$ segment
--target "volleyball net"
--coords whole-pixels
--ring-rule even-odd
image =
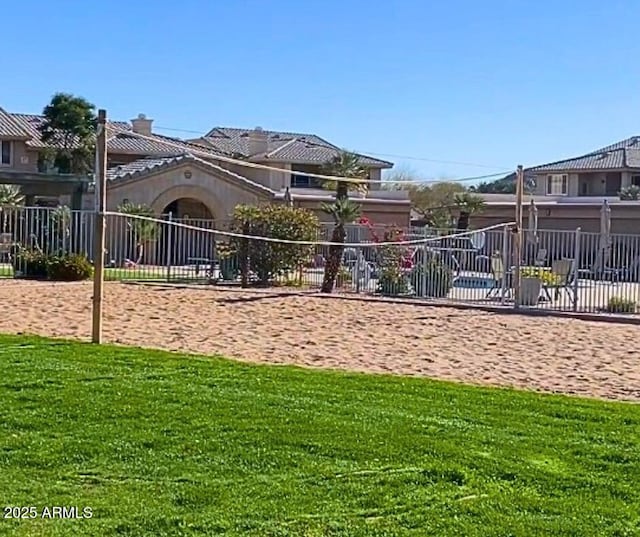
[[[478,273],[491,274],[490,256],[496,252],[505,252],[505,241],[510,241],[510,222],[470,231],[441,230],[374,225],[364,220],[344,226],[344,234],[336,233],[334,223],[273,225],[258,221],[240,220],[221,221],[190,219],[180,220],[114,212],[106,212],[105,279],[110,280],[147,280],[204,283],[225,286],[281,286],[312,289],[330,288],[334,291],[373,293],[395,296],[415,295],[446,297],[454,286],[456,279]]]

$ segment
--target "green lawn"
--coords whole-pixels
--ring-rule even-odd
[[[105,268],[104,279],[107,281],[142,281],[167,281],[167,270],[151,269],[140,268],[142,269],[109,268]]]
[[[229,361],[151,351],[0,335],[0,493],[3,505],[92,507],[91,520],[0,520],[0,535],[85,536],[140,535],[355,536],[436,535],[487,536],[640,536],[640,406],[494,389],[484,389],[418,379],[311,371],[286,367],[252,366]]]

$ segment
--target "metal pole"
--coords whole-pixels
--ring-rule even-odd
[[[362,268],[361,266],[360,259],[361,251],[358,246],[356,249],[356,260],[354,273],[356,288],[356,293],[360,293],[360,277]],[[358,238],[358,242],[361,242],[360,231],[359,229],[358,233],[359,237]]]
[[[573,271],[573,292],[574,296],[573,305],[573,311],[576,312],[578,311],[578,295],[579,264],[580,256],[581,228],[577,228],[575,234],[574,256]]]
[[[513,273],[514,288],[515,308],[518,309],[521,304],[521,276],[522,244],[522,231],[523,209],[524,174],[522,165],[519,165],[517,169],[516,192],[516,215],[515,252],[514,275]]]
[[[167,281],[171,280],[172,251],[172,214],[170,211],[168,214],[167,236],[166,243],[166,263],[167,277]]]
[[[509,230],[506,225],[503,230],[503,238],[502,253],[503,267],[501,287],[501,305],[504,305],[506,300],[507,286],[507,276],[509,272],[510,266],[509,260],[510,258],[511,246],[509,240]]]
[[[101,108],[98,112],[97,138],[96,140],[97,166],[95,171],[96,183],[95,234],[93,253],[95,271],[94,276],[92,313],[92,342],[98,344],[102,343],[102,317],[104,273],[105,237],[106,220],[105,216],[106,204],[106,182],[107,160],[106,111]]]

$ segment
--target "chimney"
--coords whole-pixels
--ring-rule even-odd
[[[262,127],[256,127],[255,129],[249,132],[249,156],[253,156],[259,154],[268,152],[268,137],[267,133],[263,131]]]
[[[145,114],[139,114],[137,118],[131,120],[132,127],[134,133],[145,135],[152,135],[152,126],[153,120],[147,119]]]

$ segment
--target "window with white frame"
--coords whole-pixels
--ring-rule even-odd
[[[8,166],[12,164],[12,141],[2,140],[0,143],[0,165]]]
[[[546,191],[547,195],[568,195],[568,176],[565,174],[552,174],[547,176],[547,180]]]

